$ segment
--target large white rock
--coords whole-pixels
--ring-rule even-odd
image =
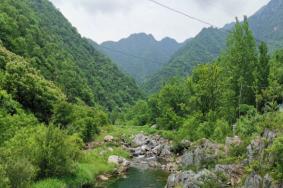
[[[114,138],[113,136],[109,135],[108,135],[104,137],[104,141],[107,142],[112,142]]]

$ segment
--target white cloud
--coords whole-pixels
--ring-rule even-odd
[[[118,40],[133,33],[142,32],[151,33],[158,39],[168,36],[177,39],[178,41],[182,41],[197,34],[205,25],[177,14],[161,7],[147,0],[50,0],[60,10],[79,31],[82,35],[90,38],[98,42],[109,40]],[[234,20],[235,16],[242,17],[244,14],[249,16],[256,12],[259,8],[266,4],[270,0],[184,0],[157,0],[162,3],[163,3],[213,24],[219,27]]]

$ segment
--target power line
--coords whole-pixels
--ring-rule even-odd
[[[192,16],[187,13],[174,8],[159,2],[155,0],[147,0],[159,6],[164,8],[181,15],[186,17],[188,18],[204,24],[209,26],[212,27],[218,28],[217,26],[206,21],[196,17]],[[227,34],[230,34],[231,32],[230,30],[226,30],[222,28],[219,28],[218,30]],[[254,39],[258,42],[262,42],[262,40],[258,39],[254,36]]]
[[[209,26],[212,27],[218,28],[217,26],[199,18],[192,16],[187,13],[171,7],[167,5],[161,3],[155,0],[146,0],[153,3],[168,10],[176,13],[180,15],[185,16],[185,17],[196,21]],[[118,53],[125,56],[131,57],[137,59],[149,61],[155,63],[162,63],[162,62],[151,59],[148,58],[135,55],[119,50],[103,46],[100,45],[100,47],[113,52]],[[230,30],[226,30],[222,28],[218,29],[218,30],[226,34],[230,34],[231,32]],[[262,42],[262,40],[260,40],[254,37],[254,39],[258,42]]]
[[[153,0],[147,0],[149,1],[156,4],[160,6],[176,13],[182,15],[186,17],[194,20],[204,24],[207,25],[214,27],[214,25],[208,22],[203,20],[190,15],[184,12],[168,6],[157,1]]]

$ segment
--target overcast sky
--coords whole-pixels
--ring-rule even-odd
[[[78,30],[84,36],[90,38],[99,43],[110,40],[116,41],[126,37],[133,33],[145,32],[153,34],[155,38],[159,40],[167,36],[175,39],[179,41],[183,41],[196,35],[202,28],[207,26],[163,8],[147,0],[50,0]],[[260,8],[269,2],[269,0],[156,0],[159,2],[185,12],[190,15],[206,21],[216,26],[221,27],[227,23],[234,21],[235,16],[242,17],[244,14],[249,16],[253,14]]]

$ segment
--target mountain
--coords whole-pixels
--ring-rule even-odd
[[[175,53],[169,63],[164,66],[160,71],[148,78],[143,86],[148,93],[152,93],[159,90],[161,86],[173,77],[177,76],[184,77],[190,74],[192,70],[192,68],[201,63],[208,63],[213,61],[221,52],[225,50],[225,43],[227,35],[235,23],[230,23],[225,26],[222,29],[210,28],[202,30],[196,37],[192,39],[182,48]],[[283,47],[283,0],[271,0],[267,5],[263,7],[252,16],[248,19],[250,26],[254,33],[256,38],[264,41],[268,44],[269,48],[273,51],[276,49]]]
[[[216,58],[225,47],[225,40],[228,33],[222,32],[215,28],[208,28],[202,30],[196,37],[188,41],[187,44],[175,53],[169,63],[164,66],[159,72],[152,76],[147,80],[143,86],[146,91],[150,93],[157,91],[161,88],[163,84],[167,82],[171,78],[176,76],[180,77],[184,77],[188,75],[191,71],[197,64],[206,63],[210,62],[212,59]]]
[[[160,41],[157,41],[152,35],[148,35],[144,33],[139,33],[137,34],[133,34],[128,37],[117,42],[110,41],[102,43],[100,49],[114,61],[118,66],[122,70],[127,73],[135,79],[138,83],[142,83],[148,76],[153,74],[160,70],[160,68],[168,62],[173,54],[183,45],[179,43],[173,39],[167,37]]]
[[[139,90],[134,81],[118,70],[117,66],[112,63],[110,59],[103,55],[89,44],[87,40],[82,38],[75,28],[64,17],[48,0],[2,0],[0,3],[0,36],[1,42],[5,48],[14,53],[25,58],[34,68],[40,71],[44,78],[53,82],[66,94],[68,101],[74,102],[81,101],[91,106],[98,104],[110,110],[114,108],[123,106],[127,104],[132,103],[141,96]]]
[[[266,41],[271,49],[272,50],[278,49],[283,47],[283,0],[271,0],[268,4],[259,10],[259,11],[249,18],[249,22],[252,29],[256,37],[257,38],[261,40]]]

